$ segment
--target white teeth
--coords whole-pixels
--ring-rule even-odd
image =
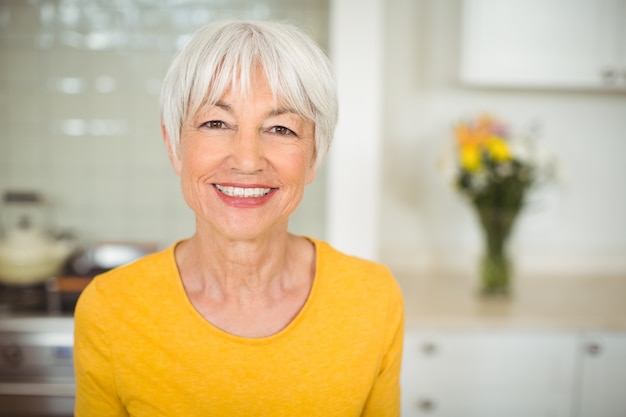
[[[216,184],[216,188],[221,192],[226,195],[233,197],[242,197],[246,198],[251,197],[262,197],[270,192],[271,188],[245,188],[239,187],[223,186]]]

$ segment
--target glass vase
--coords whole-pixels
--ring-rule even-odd
[[[511,277],[512,273],[511,263],[506,255],[501,252],[495,252],[487,250],[484,254],[480,262],[480,279],[481,293],[485,295],[509,295],[511,290]]]
[[[483,255],[480,261],[480,288],[482,293],[486,295],[509,295],[511,291],[512,278],[513,270],[512,263],[507,254],[507,243],[513,227],[517,214],[517,210],[505,210],[492,207],[480,207],[479,214],[483,233],[484,243],[484,250]]]

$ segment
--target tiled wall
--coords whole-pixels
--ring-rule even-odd
[[[326,48],[328,43],[328,4],[326,0],[209,0],[199,1],[138,0],[112,1],[82,0],[1,0],[0,6],[0,193],[15,189],[37,190],[46,198],[54,227],[73,231],[84,240],[154,240],[163,246],[193,232],[193,215],[182,200],[178,180],[169,166],[159,127],[158,96],[162,79],[177,48],[195,28],[208,21],[226,18],[243,18],[287,20],[299,24]],[[313,185],[309,186],[303,204],[294,215],[291,227],[294,232],[324,238],[325,176],[323,170]]]

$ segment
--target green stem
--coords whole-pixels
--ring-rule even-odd
[[[511,270],[506,251],[506,244],[511,232],[517,214],[517,210],[501,210],[492,207],[478,206],[477,209],[484,235],[485,252],[481,261],[481,279],[482,291],[487,294],[508,294],[510,290],[510,280]]]

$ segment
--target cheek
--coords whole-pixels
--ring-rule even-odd
[[[205,175],[210,169],[215,167],[219,152],[215,149],[210,148],[207,143],[202,144],[202,142],[190,141],[184,146],[181,147],[180,154],[180,164],[182,173],[188,176],[195,177]]]
[[[312,153],[305,149],[302,149],[294,152],[287,152],[280,157],[283,173],[292,178],[294,182],[308,184],[315,178],[315,171],[313,167]]]

